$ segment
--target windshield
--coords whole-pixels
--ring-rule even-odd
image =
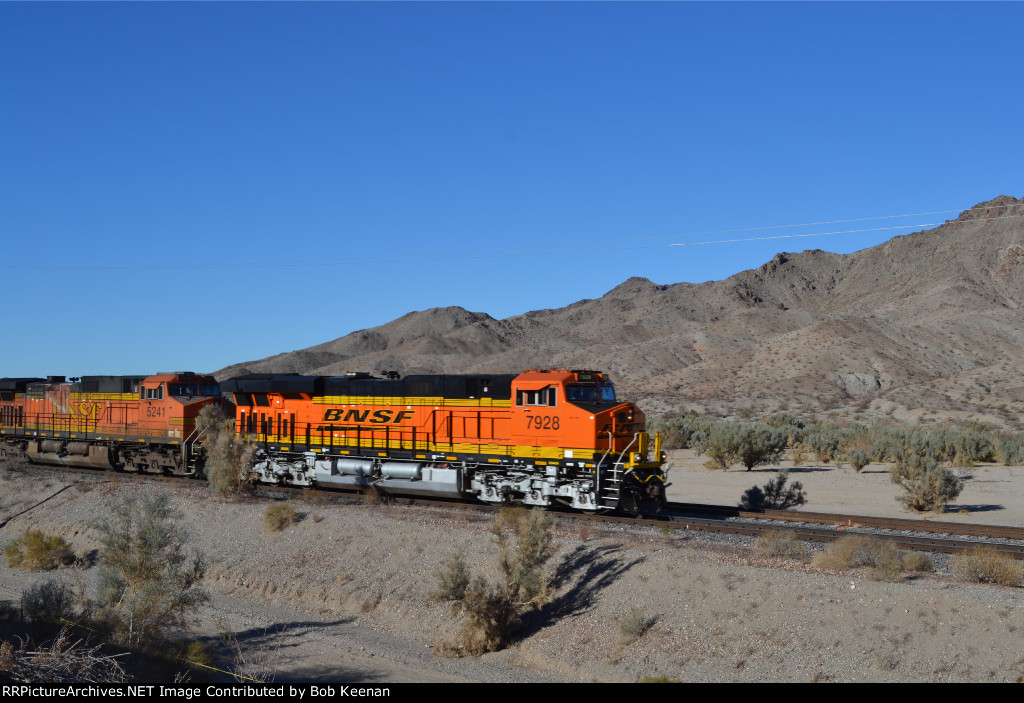
[[[615,402],[616,399],[613,385],[607,382],[600,385],[595,384],[577,385],[568,385],[566,389],[567,399],[571,402]]]
[[[175,396],[219,396],[219,386],[213,385],[177,384],[170,384],[169,389],[170,395]]]

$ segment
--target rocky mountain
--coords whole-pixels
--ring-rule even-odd
[[[756,270],[744,271],[722,281],[660,285],[633,277],[596,300],[582,300],[563,308],[535,311],[501,320],[455,307],[413,312],[391,322],[306,349],[228,367],[217,373],[220,378],[251,372],[294,372],[329,375],[354,370],[396,369],[402,372],[513,372],[526,368],[595,368],[610,371],[622,394],[636,400],[650,411],[692,408],[707,412],[747,414],[787,409],[797,412],[835,411],[859,417],[975,419],[1004,426],[1019,426],[1024,410],[1024,315],[1024,199],[1002,196],[978,205],[937,228],[898,237],[874,247],[843,256],[819,250],[779,254]]]

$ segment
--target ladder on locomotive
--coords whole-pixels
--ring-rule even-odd
[[[601,458],[597,465],[598,491],[597,499],[599,507],[616,508],[620,506],[622,484],[625,473],[623,467],[633,447],[640,439],[640,433],[636,433],[628,446],[615,459],[607,469],[602,469],[605,460],[610,453],[613,445],[613,436],[609,431],[609,448]]]
[[[619,504],[623,470],[622,472],[623,463],[621,458],[612,463],[608,468],[604,469],[598,468],[598,494],[597,499],[599,507],[613,508],[617,508]]]
[[[188,475],[194,475],[198,469],[200,457],[205,453],[201,448],[200,440],[205,433],[200,433],[196,427],[185,440],[182,444],[182,460],[184,472]]]

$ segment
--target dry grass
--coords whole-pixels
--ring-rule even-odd
[[[862,535],[848,535],[832,543],[826,552],[815,555],[812,562],[817,567],[834,571],[843,571],[863,567],[869,568],[868,577],[877,581],[894,582],[902,579],[904,570],[915,571],[929,571],[933,569],[931,559],[926,555],[898,550],[891,542]]]
[[[437,601],[460,601],[464,599],[471,582],[471,572],[463,552],[459,551],[448,556],[444,561],[438,571],[438,589],[431,594],[431,598]]]
[[[952,572],[967,580],[979,583],[991,583],[1010,586],[1022,586],[1022,564],[1014,558],[999,552],[991,547],[984,547],[964,552],[953,557],[950,562],[950,568]]]
[[[848,535],[832,543],[824,553],[816,554],[811,563],[820,568],[836,571],[843,571],[862,566],[872,565],[873,560],[871,555],[873,540],[861,535]]]
[[[37,647],[27,640],[22,640],[18,649],[5,640],[0,647],[0,677],[4,682],[19,683],[44,683],[51,684],[60,682],[89,683],[123,683],[129,679],[118,660],[118,656],[105,653],[100,646],[88,647],[83,640],[74,639],[69,628],[64,628],[48,646]]]
[[[903,558],[903,569],[907,571],[916,572],[929,572],[934,571],[934,564],[930,556],[922,552],[910,551],[904,553]]]
[[[28,530],[20,537],[6,546],[4,551],[9,567],[32,571],[43,571],[73,564],[76,558],[70,544],[61,537],[48,535],[40,530]]]
[[[289,503],[280,503],[270,506],[267,510],[264,516],[264,522],[267,529],[273,532],[279,532],[296,523],[298,517],[294,508]]]
[[[386,503],[386,494],[385,494],[374,486],[370,486],[365,488],[361,496],[362,502],[366,504],[373,505]]]
[[[764,555],[774,557],[782,557],[803,560],[807,556],[802,542],[796,539],[791,535],[778,532],[769,532],[758,538],[755,544],[755,548]]]
[[[636,606],[622,617],[619,623],[619,630],[624,642],[628,643],[636,640],[643,636],[656,623],[656,618],[649,616],[645,610],[640,606]]]

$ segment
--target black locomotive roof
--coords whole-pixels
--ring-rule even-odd
[[[2,378],[0,381],[0,390],[7,391],[17,392],[21,393],[25,392],[27,385],[31,383],[39,383],[45,380],[41,378]]]
[[[221,391],[225,393],[304,393],[314,395],[322,395],[324,376],[305,376],[297,374],[250,374],[226,380],[220,383]]]
[[[399,379],[334,377],[326,379],[325,395],[339,395],[385,397],[437,397],[471,399],[486,397],[497,399],[511,399],[511,384],[516,375],[502,374],[465,374],[463,375],[412,375]]]
[[[138,375],[136,376],[82,376],[79,383],[81,392],[88,393],[127,393],[138,392],[138,386],[146,376]]]
[[[511,384],[516,375],[507,374],[439,375],[411,375],[404,378],[378,378],[363,374],[355,374],[347,376],[303,376],[296,374],[251,374],[226,380],[220,384],[223,393],[304,393],[312,395],[329,395],[388,397],[415,397],[478,398],[511,399]]]

